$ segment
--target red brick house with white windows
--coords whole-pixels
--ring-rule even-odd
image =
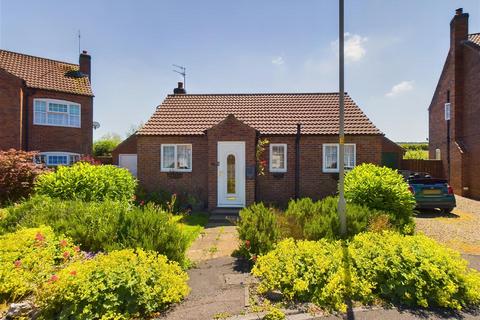
[[[480,78],[480,34],[469,34],[468,25],[469,15],[460,8],[456,12],[450,23],[450,48],[439,80],[429,108],[429,146],[430,158],[441,158],[444,168],[445,176],[450,178],[450,183],[457,194],[480,200]],[[450,120],[446,121],[445,114],[446,103],[450,108]]]
[[[149,120],[137,133],[138,177],[141,184],[147,191],[166,190],[173,192],[186,192],[196,196],[211,210],[221,207],[242,207],[258,201],[283,205],[291,198],[300,197],[321,198],[335,193],[338,179],[338,93],[256,94],[188,94],[179,86],[173,95],[168,95]],[[346,140],[345,165],[348,169],[365,162],[381,164],[383,146],[388,144],[382,132],[371,122],[350,97],[345,95],[345,122]],[[256,153],[258,140],[269,140],[261,157],[257,160]],[[265,175],[258,175],[257,167],[259,160],[265,162]],[[403,152],[398,146],[397,152]]]
[[[80,56],[78,65],[4,50],[0,50],[0,150],[6,150],[11,148],[29,151],[40,151],[42,160],[49,165],[69,164],[84,154],[91,154],[93,137],[93,95],[90,84],[91,64],[91,58],[85,50]]]

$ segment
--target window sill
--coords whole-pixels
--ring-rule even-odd
[[[81,126],[77,126],[61,125],[49,124],[33,123],[33,125],[44,126],[55,127],[70,128],[74,128],[81,129]]]

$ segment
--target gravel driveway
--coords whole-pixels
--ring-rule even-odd
[[[415,218],[418,232],[422,232],[431,237],[460,252],[465,255],[480,255],[480,202],[462,197],[456,195],[457,206],[451,214],[443,214],[438,211],[421,211]]]

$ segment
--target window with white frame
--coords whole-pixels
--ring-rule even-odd
[[[34,124],[41,125],[59,126],[81,128],[81,105],[77,103],[67,101],[52,99],[34,99]]]
[[[168,172],[172,171],[185,172],[192,172],[192,144],[161,144],[161,171]]]
[[[80,155],[75,153],[65,152],[42,152],[36,156],[35,161],[38,163],[43,163],[48,166],[70,165],[80,160]]]
[[[270,172],[286,172],[287,170],[287,144],[270,144],[270,155],[269,160],[270,158],[270,163],[269,168],[270,166]]]
[[[323,144],[323,172],[339,172],[338,162],[340,162],[339,157],[339,144]],[[344,144],[344,168],[347,170],[353,169],[356,164],[356,144]]]

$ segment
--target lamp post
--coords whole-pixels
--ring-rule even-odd
[[[338,211],[340,224],[340,231],[341,235],[346,235],[346,203],[344,193],[344,0],[339,0],[339,155],[338,159],[339,177],[338,189],[339,193]]]

